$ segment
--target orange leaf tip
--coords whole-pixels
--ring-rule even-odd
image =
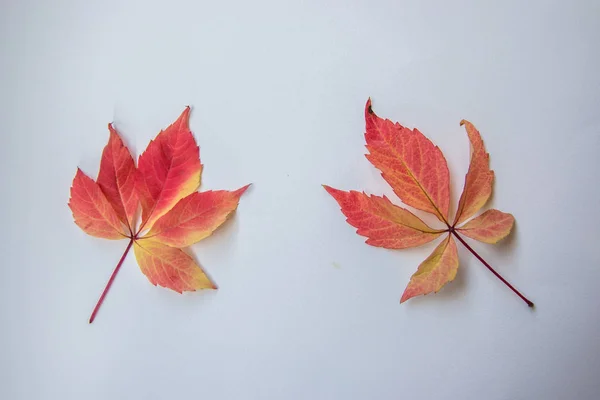
[[[365,110],[369,113],[367,114],[372,114],[374,113],[372,109],[372,102],[370,97],[369,97],[365,106]]]

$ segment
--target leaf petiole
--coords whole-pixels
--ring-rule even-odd
[[[449,227],[448,231],[452,234],[485,266],[499,279],[507,286],[516,294],[530,307],[534,308],[534,303],[528,299],[523,295],[515,288],[486,262],[480,255],[469,246],[466,242],[456,231],[453,227]]]
[[[106,295],[110,288],[127,255],[131,248],[134,240],[134,238],[131,238],[122,256],[110,277],[108,282],[99,299],[90,317],[89,321],[90,325],[94,320],[98,311],[102,304],[104,300]]]

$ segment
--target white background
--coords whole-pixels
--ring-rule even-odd
[[[600,90],[600,4],[596,1],[295,1],[2,1],[0,12],[0,174],[1,180],[0,399],[23,399],[597,399],[600,394],[600,258],[599,254]],[[156,133],[175,119],[187,104],[193,105],[191,126],[199,143],[204,170],[202,189],[234,189],[252,181],[235,217],[211,237],[191,249],[220,286],[220,291],[180,295],[149,284],[130,253],[94,325],[87,318],[126,244],[88,237],[74,225],[67,205],[70,183],[78,166],[95,178],[108,133],[106,123],[113,121],[137,156]],[[451,171],[454,206],[460,193],[469,158],[468,140],[458,121],[469,118],[482,131],[497,178],[492,206],[516,215],[515,234],[498,246],[470,242],[494,266],[538,305],[533,312],[461,247],[459,276],[439,293],[399,304],[400,295],[417,266],[436,244],[401,252],[367,246],[345,221],[335,202],[319,185],[396,196],[365,158],[363,106],[370,95],[377,113],[421,130],[444,150]]]

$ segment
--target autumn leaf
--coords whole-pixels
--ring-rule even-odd
[[[133,158],[116,130],[109,124],[109,142],[103,150],[98,178],[96,182],[78,169],[72,184],[69,204],[76,224],[87,234],[106,239],[130,239],[126,249],[111,276],[89,320],[92,323],[126,256],[132,247],[141,270],[151,283],[179,292],[218,288],[199,265],[182,249],[211,235],[237,208],[240,198],[249,185],[234,191],[216,191],[198,192],[202,169],[198,147],[188,125],[190,110],[188,106],[176,121],[156,136],[139,158],[137,169]],[[136,229],[136,215],[141,206],[141,224]]]
[[[453,223],[449,222],[450,183],[448,167],[443,152],[417,129],[410,129],[386,119],[379,118],[373,111],[370,98],[365,107],[367,159],[380,171],[395,193],[406,205],[434,215],[445,225],[442,229],[432,228],[408,210],[393,204],[388,198],[352,191],[347,192],[322,185],[338,203],[349,224],[356,228],[358,234],[367,237],[366,243],[373,246],[394,249],[414,247],[430,242],[445,234],[444,239],[419,266],[411,278],[401,298],[401,303],[416,296],[439,291],[445,284],[455,279],[459,263],[455,238],[473,254],[497,277],[532,308],[533,303],[518,291],[473,250],[461,235],[486,243],[496,243],[508,235],[514,223],[514,217],[510,214],[491,209],[474,218],[491,196],[494,173],[489,167],[489,157],[480,134],[473,124],[465,120],[461,121],[461,125],[465,126],[471,146],[470,164]]]

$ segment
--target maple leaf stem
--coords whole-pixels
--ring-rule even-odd
[[[530,307],[534,307],[534,303],[532,302],[523,295],[515,288],[505,279],[497,272],[475,251],[471,248],[461,236],[457,233],[453,227],[450,227],[449,232],[451,232],[479,261],[485,266],[499,279],[507,286],[516,294]]]
[[[118,263],[110,277],[108,282],[101,295],[90,317],[89,321],[90,325],[95,319],[96,315],[104,300],[106,295],[110,288],[127,255],[131,248],[135,238],[131,238],[131,239],[121,258]]]

